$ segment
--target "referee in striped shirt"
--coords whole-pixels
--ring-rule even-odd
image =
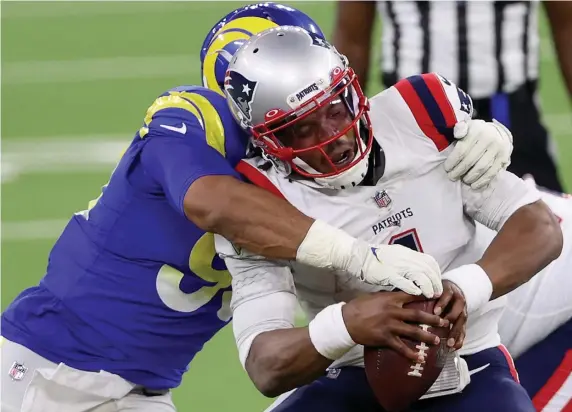
[[[540,186],[563,192],[551,151],[548,132],[541,122],[536,99],[539,65],[538,1],[375,1],[338,1],[334,43],[339,51],[347,56],[365,88],[370,61],[371,41],[377,7],[382,21],[382,73],[384,86],[389,87],[400,79],[419,73],[436,72],[453,81],[462,89],[471,95],[478,117],[487,120],[496,119],[511,129],[514,137],[514,149],[509,170],[518,175],[532,174]],[[543,3],[549,19],[562,73],[569,92],[572,97],[572,1],[553,1]]]

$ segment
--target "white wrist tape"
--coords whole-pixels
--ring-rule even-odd
[[[357,240],[345,232],[332,226],[321,220],[316,220],[310,228],[305,238],[297,250],[296,260],[301,263],[314,267],[348,271],[350,266],[356,266],[361,271],[361,265],[350,265],[355,258],[353,247]]]
[[[485,271],[478,264],[469,264],[454,269],[443,274],[442,279],[451,281],[459,287],[465,296],[468,315],[480,309],[490,300],[493,290],[493,285]]]
[[[311,341],[318,352],[323,356],[332,360],[337,360],[356,345],[347,330],[342,314],[342,307],[345,303],[340,303],[328,306],[318,313],[314,319],[309,324],[309,333]]]

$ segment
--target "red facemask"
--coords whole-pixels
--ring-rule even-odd
[[[337,175],[353,167],[370,153],[373,141],[373,132],[369,115],[369,103],[360,86],[357,77],[351,67],[344,70],[336,68],[332,71],[330,86],[296,108],[289,111],[275,109],[271,110],[266,114],[264,122],[253,126],[251,131],[255,144],[260,147],[266,154],[290,165],[295,172],[302,176],[310,178],[323,178]],[[352,116],[352,120],[344,129],[315,145],[301,149],[295,149],[283,145],[275,134],[289,127],[302,119],[331,103],[335,99],[342,99]],[[325,148],[337,140],[343,138],[352,128],[357,139],[361,139],[362,143],[358,141],[356,155],[352,161],[339,168],[326,153]],[[327,159],[332,171],[327,173],[310,173],[294,163],[294,159],[311,151],[317,150]]]

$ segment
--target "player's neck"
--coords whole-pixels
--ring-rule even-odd
[[[369,162],[368,170],[364,179],[360,184],[360,186],[375,186],[379,180],[383,175],[385,171],[385,163],[386,165],[385,152],[375,144],[372,150],[372,154],[370,155]]]

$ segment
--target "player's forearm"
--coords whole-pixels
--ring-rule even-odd
[[[230,176],[206,176],[199,179],[192,184],[185,197],[185,212],[188,218],[203,230],[222,235],[237,246],[271,259],[295,260],[299,248],[314,220],[306,216],[285,201],[266,191],[249,184],[244,183]]]
[[[550,24],[555,47],[557,53],[561,71],[566,84],[571,100],[572,98],[572,48],[570,44],[572,37],[572,2],[562,1],[552,1],[548,2],[544,2]]]
[[[313,381],[322,375],[326,369],[333,361],[322,356],[315,348],[310,339],[308,327],[276,330],[262,333],[255,338],[250,350],[245,367],[251,379],[259,391],[266,396],[275,397],[290,390]]]
[[[338,1],[336,23],[333,36],[333,43],[340,52],[348,57],[350,65],[357,74],[363,89],[366,90],[370,59],[371,47],[371,39],[373,31],[375,14],[375,2],[367,1]]]
[[[490,279],[493,287],[491,299],[501,296],[513,290],[529,280],[552,261],[558,257],[562,249],[562,235],[560,227],[554,215],[543,201],[536,202],[519,208],[506,222],[485,252],[483,258],[476,263],[482,267]]]

